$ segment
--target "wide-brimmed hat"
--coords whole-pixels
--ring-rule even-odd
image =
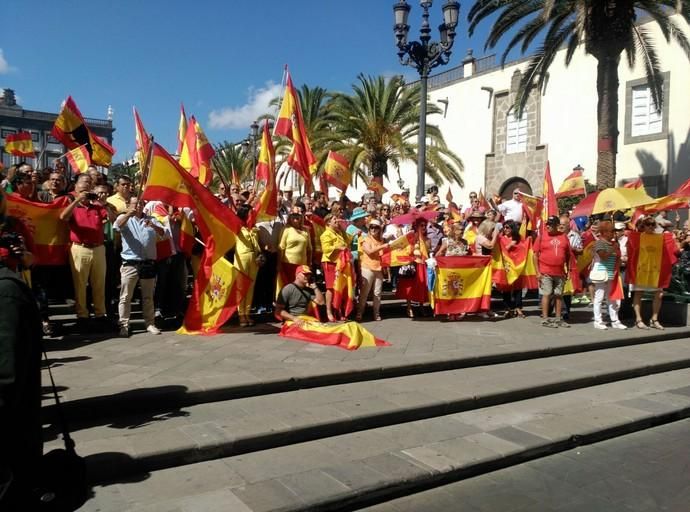
[[[368,214],[364,208],[358,207],[353,209],[352,213],[349,219],[350,221],[354,221],[360,219],[365,218],[369,215]]]
[[[382,227],[382,226],[381,222],[377,219],[373,219],[369,221],[368,225],[371,226],[375,226]]]

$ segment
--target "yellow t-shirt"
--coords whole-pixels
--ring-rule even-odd
[[[311,245],[309,231],[296,229],[291,226],[287,226],[282,233],[279,245],[282,255],[282,261],[288,263],[296,265],[307,265],[311,256]]]

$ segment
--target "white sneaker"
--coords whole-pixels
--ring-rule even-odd
[[[161,333],[160,329],[158,329],[155,325],[151,324],[152,325],[147,326],[146,331],[152,334],[156,335],[160,335]]]
[[[619,321],[618,321],[611,323],[611,327],[615,329],[619,329],[623,330],[627,329],[627,326],[626,326]]]
[[[594,322],[594,328],[597,329],[602,330],[606,330],[608,329],[607,325],[601,322]]]

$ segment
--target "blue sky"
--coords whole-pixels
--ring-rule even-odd
[[[85,116],[105,118],[108,105],[114,106],[116,162],[132,157],[134,149],[132,106],[136,105],[147,129],[168,149],[175,149],[180,102],[184,102],[187,113],[196,115],[211,141],[239,140],[247,134],[250,122],[264,111],[268,99],[283,93],[280,84],[283,66],[288,63],[295,84],[319,85],[330,90],[348,91],[357,74],[386,75],[403,74],[411,80],[417,75],[413,68],[404,68],[398,63],[393,33],[392,0],[307,0],[281,1],[197,0],[192,2],[176,0],[105,0],[40,2],[29,7],[24,0],[4,0],[3,5],[3,28],[0,37],[0,88],[13,88],[25,109],[57,112],[62,101],[71,94]],[[487,25],[468,41],[466,15],[470,1],[462,4],[460,29],[450,64],[436,72],[458,65],[470,47],[477,57],[481,56]],[[421,9],[417,1],[411,0],[411,38],[417,38]],[[442,0],[437,0],[432,9],[432,27],[440,24]]]

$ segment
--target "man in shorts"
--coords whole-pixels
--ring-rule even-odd
[[[537,238],[534,249],[541,301],[542,317],[542,326],[551,328],[564,327],[571,327],[561,318],[562,308],[562,295],[569,268],[570,256],[570,244],[567,236],[559,230],[560,220],[558,216],[551,216],[547,219],[546,227]],[[552,295],[554,300],[555,318],[549,318],[548,313]]]

